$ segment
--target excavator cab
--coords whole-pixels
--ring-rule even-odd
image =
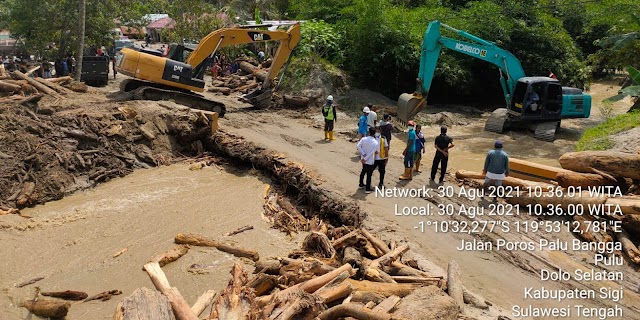
[[[518,80],[514,91],[513,98],[508,108],[512,114],[517,114],[523,120],[536,120],[559,119],[562,108],[562,87],[559,82],[555,79],[544,77],[525,77]]]

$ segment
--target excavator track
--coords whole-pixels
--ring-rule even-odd
[[[536,125],[535,130],[534,137],[539,140],[547,141],[551,142],[554,141],[556,131],[559,126],[559,121],[552,121],[548,122],[541,122]]]
[[[485,131],[488,131],[496,133],[502,133],[504,130],[508,120],[508,110],[505,108],[501,108],[495,110],[491,115],[485,124]]]
[[[149,100],[156,101],[171,100],[178,104],[184,105],[196,109],[208,111],[217,112],[221,118],[226,112],[226,108],[223,103],[207,99],[200,95],[192,93],[166,89],[156,86],[150,83],[129,79],[132,81],[123,81],[121,84],[121,90],[127,92],[131,92],[135,100]]]

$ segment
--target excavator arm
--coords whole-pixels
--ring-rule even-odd
[[[300,24],[294,24],[286,31],[272,31],[256,29],[234,28],[226,28],[217,30],[204,37],[196,48],[190,55],[185,62],[195,68],[204,62],[207,58],[211,56],[219,49],[229,46],[256,42],[279,41],[280,44],[268,73],[267,78],[263,84],[263,88],[268,88],[288,59],[300,40]]]
[[[498,67],[500,71],[500,81],[507,104],[509,104],[518,80],[526,75],[519,61],[514,55],[490,42],[460,30],[451,27],[438,21],[434,21],[429,24],[422,44],[419,74],[417,81],[417,90],[412,94],[402,94],[399,99],[398,114],[400,120],[407,122],[426,106],[426,99],[428,95],[442,47],[486,61]],[[469,42],[441,36],[441,27],[445,27],[460,36],[469,40]]]

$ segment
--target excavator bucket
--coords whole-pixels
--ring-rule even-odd
[[[400,96],[398,100],[397,109],[397,115],[400,121],[406,124],[410,120],[412,120],[415,115],[426,107],[426,99],[420,96],[413,94],[409,94],[405,93]]]
[[[242,97],[256,107],[261,108],[266,108],[270,106],[272,95],[272,89],[258,89],[254,91],[247,94]]]

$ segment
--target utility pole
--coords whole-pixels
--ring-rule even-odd
[[[83,54],[84,50],[85,36],[85,29],[86,7],[86,0],[80,0],[79,15],[78,35],[79,37],[78,45],[76,53],[76,57],[75,80],[80,81],[82,70]]]

